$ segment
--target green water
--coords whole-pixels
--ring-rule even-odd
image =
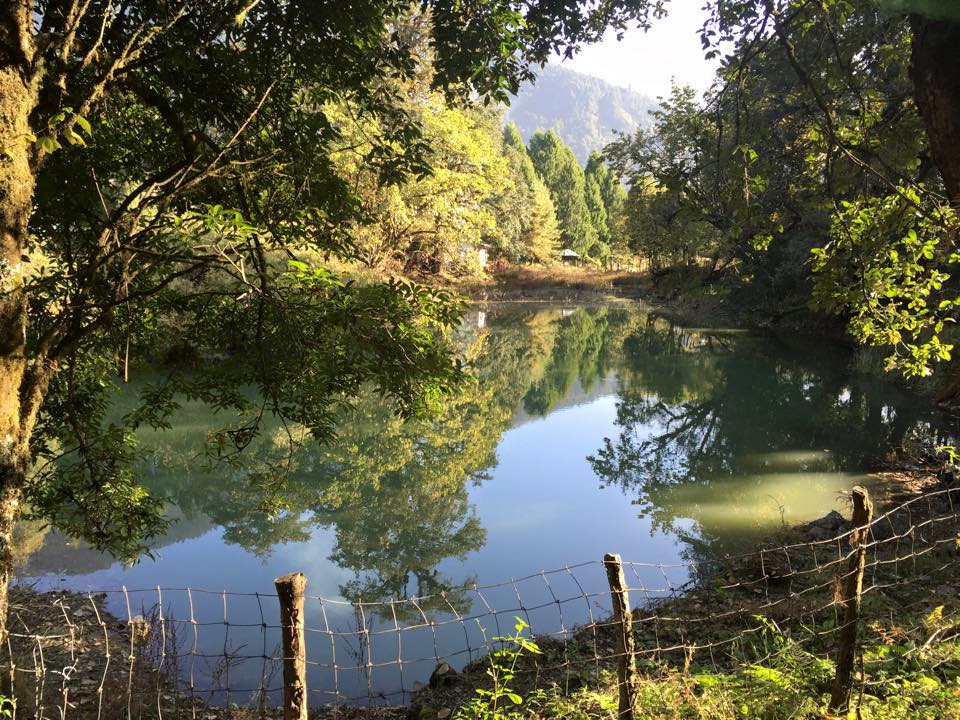
[[[627,559],[672,565],[666,584],[679,585],[712,559],[772,536],[785,524],[808,521],[845,506],[842,494],[896,449],[954,433],[928,404],[871,375],[856,372],[848,352],[818,339],[780,338],[728,331],[683,328],[653,316],[641,305],[596,307],[493,306],[467,314],[456,338],[464,356],[474,365],[476,381],[427,417],[404,423],[375,395],[365,396],[343,417],[333,446],[291,446],[286,430],[272,424],[250,444],[243,467],[210,464],[203,452],[207,435],[228,421],[199,406],[185,406],[171,431],[141,435],[151,454],[139,469],[146,486],[165,499],[175,523],[156,547],[156,557],[126,569],[104,556],[46,531],[27,540],[38,548],[25,560],[20,573],[50,585],[99,590],[144,589],[138,600],[149,605],[155,586],[270,593],[274,577],[297,569],[308,574],[310,593],[334,600],[361,598],[367,603],[421,596],[417,611],[474,613],[480,600],[468,588],[600,559],[605,552],[619,552]],[[592,565],[579,572],[577,592],[602,592],[603,571]],[[518,588],[531,608],[547,591],[536,577]],[[529,614],[543,632],[558,628],[555,607]],[[230,612],[255,624],[261,609],[235,602]],[[419,672],[383,682],[400,689],[433,668],[429,662]],[[563,618],[564,628],[588,618],[582,601]],[[129,405],[146,379],[135,377],[117,402]],[[514,587],[483,599],[512,608]],[[440,640],[440,655],[460,649],[463,634]],[[218,597],[195,609],[222,618]],[[170,589],[164,607],[184,607]],[[308,618],[319,624],[319,608],[308,608]],[[210,639],[211,648],[225,644],[220,636]],[[563,593],[562,577],[551,591]],[[120,596],[110,595],[121,615]],[[330,681],[318,675],[315,687]]]

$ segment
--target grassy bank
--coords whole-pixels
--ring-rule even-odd
[[[455,286],[463,293],[474,299],[492,301],[566,301],[580,299],[595,299],[607,297],[642,297],[648,287],[648,278],[645,274],[601,270],[593,268],[565,266],[524,266],[514,265],[495,270],[487,278],[469,278],[456,282]]]
[[[885,720],[957,720],[960,716],[960,648],[957,600],[922,612],[915,610],[898,613],[895,620],[867,623],[854,680],[850,713],[831,714],[828,707],[835,667],[831,651],[819,644],[817,635],[804,629],[784,630],[769,620],[763,633],[743,649],[758,656],[758,661],[725,668],[695,660],[686,665],[666,658],[641,660],[635,690],[635,718],[649,720],[795,720],[834,717]],[[542,642],[538,648],[544,655],[523,655],[502,685],[518,695],[511,700],[505,693],[495,708],[489,700],[496,687],[482,663],[469,670],[474,676],[484,669],[484,679],[469,693],[455,701],[441,693],[432,703],[424,696],[414,709],[416,717],[424,719],[445,715],[444,708],[456,708],[453,717],[462,720],[565,718],[572,720],[613,718],[617,715],[619,689],[616,672],[608,663],[583,675],[524,688],[520,673],[531,671],[530,657],[555,661],[561,649]],[[516,649],[508,649],[492,662],[501,664],[500,677],[507,677]]]
[[[736,279],[727,276],[711,274],[708,269],[696,266],[676,268],[658,272],[607,271],[593,267],[508,265],[491,271],[484,277],[463,277],[459,278],[423,277],[420,282],[445,285],[476,301],[549,302],[593,302],[606,299],[640,299],[649,302],[660,314],[684,323],[704,326],[783,327],[840,336],[843,330],[836,319],[813,313],[805,305],[785,307],[744,296]]]
[[[684,672],[672,667],[646,668],[636,686],[635,717],[647,720],[796,720],[832,717],[828,709],[829,685],[834,669],[831,659],[805,650],[802,642],[771,630],[767,640],[782,645],[777,662],[748,666],[734,672],[719,673],[696,667]],[[887,668],[879,685],[854,687],[853,709],[839,717],[885,720],[955,720],[960,717],[960,643],[953,639],[925,649],[926,633],[899,633],[895,643],[871,644],[863,648],[865,663],[880,662]],[[566,693],[558,685],[527,693],[518,705],[507,699],[495,710],[483,701],[465,706],[453,716],[465,720],[480,718],[566,718],[572,720],[617,717],[618,691],[614,672],[603,670],[599,689],[585,688]],[[420,718],[438,717],[444,713],[423,708]],[[922,627],[923,617],[913,616],[903,618]]]

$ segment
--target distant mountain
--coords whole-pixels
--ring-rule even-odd
[[[655,100],[630,90],[612,85],[600,79],[573,71],[554,64],[548,64],[540,73],[535,83],[523,86],[507,111],[506,117],[515,123],[526,141],[538,130],[554,129],[584,165],[593,150],[600,150],[612,139],[614,130],[631,132],[638,127],[649,128],[653,122],[648,112],[659,106]]]

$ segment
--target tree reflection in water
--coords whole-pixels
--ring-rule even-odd
[[[802,339],[787,340],[722,331],[685,329],[651,316],[624,340],[616,418],[619,435],[607,439],[589,460],[603,484],[618,487],[633,497],[642,514],[651,518],[655,529],[675,532],[687,541],[691,559],[704,559],[734,550],[770,530],[768,521],[760,522],[755,512],[785,513],[788,504],[801,504],[814,485],[838,490],[851,487],[855,475],[869,470],[912,435],[930,435],[932,413],[922,403],[875,377],[850,373],[850,356],[841,349]]]
[[[140,434],[151,455],[138,469],[146,488],[166,501],[178,520],[158,547],[222,528],[222,539],[266,560],[281,543],[306,542],[323,529],[333,538],[328,560],[346,573],[339,593],[368,603],[426,595],[436,598],[423,611],[466,610],[468,579],[453,579],[441,570],[445,561],[465,558],[485,545],[487,532],[470,499],[471,487],[486,480],[497,463],[496,451],[504,432],[530,416],[542,416],[616,390],[615,429],[590,460],[601,483],[621,488],[659,528],[680,534],[696,557],[716,556],[758,530],[757,516],[798,500],[812,484],[828,491],[853,484],[844,473],[860,472],[912,434],[930,429],[933,416],[923,405],[870,377],[851,375],[844,353],[801,341],[790,343],[738,333],[685,329],[648,315],[644,308],[622,305],[571,310],[490,307],[483,323],[468,315],[456,339],[477,380],[424,415],[406,421],[393,414],[374,391],[366,394],[340,414],[336,442],[320,447],[299,428],[267,424],[233,466],[203,461],[202,441],[225,422],[198,405],[185,404],[171,430]],[[61,568],[74,551],[48,537],[22,540],[36,552],[26,560],[26,574]],[[87,556],[75,562],[76,573],[109,566],[110,558]],[[133,403],[137,388],[133,385],[116,410]],[[523,512],[509,506],[498,513]]]
[[[151,454],[139,469],[145,487],[164,499],[178,520],[159,546],[221,528],[223,539],[265,559],[282,543],[307,542],[318,528],[330,528],[336,541],[328,559],[353,577],[339,586],[342,596],[371,602],[429,595],[436,599],[419,605],[425,611],[466,610],[465,581],[455,582],[438,569],[445,559],[463,558],[482,547],[487,534],[469,501],[469,486],[483,482],[496,464],[496,447],[522,406],[527,414],[545,415],[566,398],[575,384],[585,393],[610,373],[627,328],[636,318],[625,310],[602,307],[561,312],[557,307],[544,310],[488,309],[483,324],[465,319],[457,337],[464,359],[472,365],[475,381],[422,416],[407,420],[397,417],[375,392],[366,393],[340,415],[335,442],[321,448],[300,428],[267,423],[231,466],[204,461],[202,438],[211,436],[225,421],[201,405],[186,404],[170,430],[162,432],[143,431],[141,439]],[[134,402],[137,388],[133,385],[116,410]],[[61,563],[66,550],[61,544],[54,554]],[[42,551],[34,557],[50,559]],[[104,556],[100,568],[111,563]]]

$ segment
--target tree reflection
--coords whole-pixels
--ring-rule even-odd
[[[469,502],[469,484],[483,482],[497,462],[495,449],[521,406],[529,403],[543,415],[565,396],[576,381],[587,388],[610,372],[631,316],[625,311],[600,308],[557,311],[488,310],[483,326],[465,321],[457,337],[463,357],[472,365],[476,380],[427,415],[403,421],[374,392],[364,394],[339,416],[336,441],[320,447],[300,428],[268,423],[230,466],[205,460],[202,441],[220,427],[219,418],[203,406],[186,405],[170,431],[144,432],[141,439],[153,452],[139,470],[145,486],[185,519],[173,525],[165,543],[214,527],[221,527],[224,540],[266,559],[280,543],[307,542],[318,528],[330,528],[336,541],[329,559],[353,577],[340,586],[341,595],[370,602],[428,596],[433,599],[418,604],[425,611],[466,610],[466,590],[437,568],[447,559],[463,559],[483,546],[487,535]]]
[[[792,344],[766,337],[682,329],[663,320],[650,319],[624,340],[616,423],[620,434],[608,439],[589,460],[601,481],[634,496],[642,514],[652,519],[654,529],[675,532],[689,541],[690,552],[699,557],[728,551],[770,529],[748,516],[761,502],[770,507],[783,502],[780,495],[794,497],[809,483],[845,486],[844,474],[868,470],[924,421],[925,412],[917,401],[874,378],[852,375],[847,369],[850,359],[841,351],[819,346],[811,349],[801,339]]]
[[[575,382],[579,381],[581,388],[586,392],[610,373],[618,356],[624,333],[631,321],[631,314],[624,309],[600,308],[589,311],[581,309],[565,314],[558,324],[553,349],[545,355],[547,362],[541,375],[533,381],[523,399],[524,410],[530,415],[541,416],[548,414],[569,393]]]
[[[923,406],[879,381],[847,372],[847,355],[797,340],[792,343],[734,333],[685,329],[625,306],[574,310],[487,309],[484,323],[465,321],[457,337],[464,359],[472,364],[476,381],[426,416],[404,420],[391,413],[374,393],[365,394],[339,416],[336,442],[320,447],[300,428],[266,423],[234,465],[207,463],[203,455],[204,438],[221,426],[220,418],[199,406],[186,405],[170,430],[141,435],[152,453],[139,469],[145,487],[166,501],[178,519],[163,543],[170,543],[221,527],[224,540],[266,559],[282,543],[307,542],[322,528],[334,537],[330,560],[347,573],[340,594],[370,602],[431,596],[423,611],[466,610],[465,586],[440,569],[451,560],[466,561],[486,543],[486,531],[470,503],[470,485],[486,481],[497,462],[496,451],[504,432],[527,415],[543,415],[606,386],[604,378],[617,378],[616,433],[589,459],[602,483],[621,488],[653,522],[654,529],[674,532],[687,540],[690,553],[698,558],[715,557],[771,527],[755,520],[758,509],[775,514],[784,497],[817,483],[821,494],[854,484],[840,473],[861,471],[932,418]],[[92,560],[87,554],[77,568],[89,573]],[[33,556],[51,562],[51,553],[42,548]],[[38,537],[33,543],[53,546],[51,538]]]

